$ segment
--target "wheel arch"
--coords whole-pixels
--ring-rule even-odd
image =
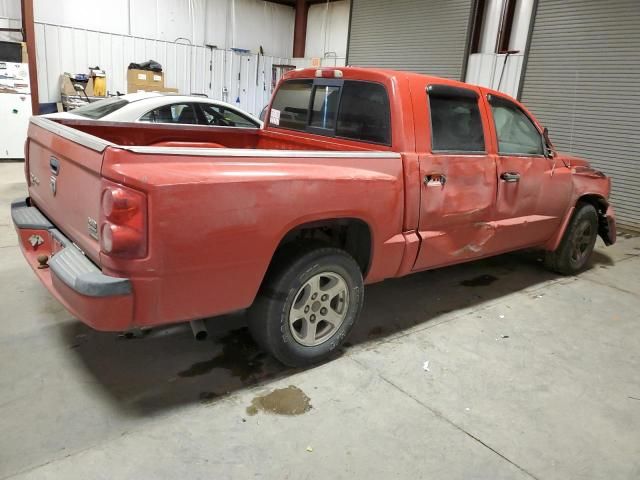
[[[592,205],[596,210],[598,217],[598,234],[607,246],[612,245],[615,241],[616,232],[610,232],[610,224],[607,216],[607,212],[610,206],[610,204],[605,197],[599,194],[588,193],[579,197],[576,203],[576,207],[581,203],[586,203]]]
[[[606,216],[606,213],[610,205],[607,199],[600,194],[594,193],[585,193],[578,197],[575,204],[567,212],[556,235],[545,245],[545,250],[550,251],[555,251],[559,246],[573,216],[578,208],[582,204],[588,204],[593,206],[596,210],[598,217],[598,235],[602,238],[606,245],[610,245],[614,243],[612,234],[609,230],[609,223]]]
[[[368,272],[371,264],[373,249],[373,232],[369,223],[358,217],[341,217],[339,218],[328,218],[310,221],[293,226],[283,235],[275,250],[273,259],[284,249],[296,243],[309,243],[314,242],[321,246],[330,246],[344,250],[352,256],[360,267],[364,278]]]

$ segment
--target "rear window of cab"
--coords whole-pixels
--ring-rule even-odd
[[[385,86],[373,82],[333,79],[317,79],[315,80],[289,80],[284,82],[278,90],[272,103],[269,121],[269,126],[365,142],[387,145],[391,144],[390,110],[388,95]]]

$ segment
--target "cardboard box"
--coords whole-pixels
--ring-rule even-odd
[[[131,69],[127,71],[127,83],[129,92],[136,90],[136,87],[145,87],[142,89],[151,88],[164,88],[164,76],[162,72],[155,72],[143,70]]]
[[[129,84],[127,93],[155,92],[166,93],[172,93],[176,94],[179,93],[177,88],[160,87],[156,87],[141,85],[133,85]]]

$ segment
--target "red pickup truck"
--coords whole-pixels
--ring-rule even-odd
[[[585,268],[598,233],[608,246],[616,241],[614,213],[609,203],[610,179],[581,160],[556,152],[545,131],[523,105],[501,93],[458,82],[413,73],[348,67],[331,69],[307,69],[290,72],[282,79],[267,111],[265,127],[259,129],[102,122],[32,118],[26,148],[26,175],[30,197],[12,203],[12,216],[25,257],[47,289],[78,318],[99,331],[124,331],[204,318],[248,308],[251,333],[260,344],[286,365],[305,365],[325,359],[346,337],[361,311],[364,297],[363,284],[530,247],[545,249],[549,267],[563,274],[574,274]]]

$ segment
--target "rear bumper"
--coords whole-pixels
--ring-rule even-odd
[[[69,240],[35,207],[31,206],[24,200],[12,202],[11,209],[12,219],[19,237],[20,247],[27,261],[46,288],[76,317],[93,328],[105,331],[122,331],[131,328],[133,324],[133,290],[130,279],[107,276]],[[37,259],[43,256],[48,257],[47,265],[43,268]]]

